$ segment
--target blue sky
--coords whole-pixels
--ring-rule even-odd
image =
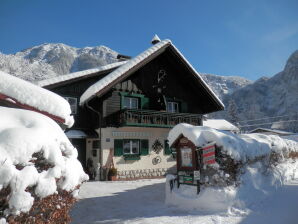
[[[109,0],[80,0],[0,0],[0,52],[7,54],[13,53],[32,46],[44,43],[63,43],[77,47],[105,45],[123,54],[135,56],[150,46],[150,41],[154,34],[158,34],[161,39],[170,39],[180,50],[199,72],[223,75],[239,75],[255,81],[262,76],[271,76],[282,70],[288,57],[298,48],[298,0],[212,0],[207,1],[199,0]]]

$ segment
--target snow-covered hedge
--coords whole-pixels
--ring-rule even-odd
[[[74,201],[73,197],[78,194],[78,188],[82,182],[88,180],[88,176],[84,172],[80,163],[77,159],[77,151],[71,144],[59,126],[51,119],[41,114],[34,112],[25,110],[0,107],[0,220],[8,219],[11,223],[13,219],[16,223],[21,223],[25,221],[31,223],[35,216],[40,216],[47,215],[54,220],[56,210],[65,209],[72,205]],[[19,220],[17,216],[21,216],[25,219]],[[56,208],[50,208],[54,205]]]
[[[208,127],[194,126],[186,124],[179,124],[171,130],[168,137],[170,146],[182,135],[194,143],[197,147],[201,147],[210,142],[216,142],[216,164],[209,165],[205,165],[201,171],[201,191],[199,195],[196,194],[196,187],[185,185],[180,185],[180,188],[175,187],[171,192],[170,184],[176,177],[172,175],[167,175],[166,192],[166,203],[170,205],[175,205],[184,209],[215,210],[226,210],[232,207],[240,207],[250,205],[256,197],[260,198],[264,197],[277,187],[281,186],[297,176],[298,176],[298,143],[290,140],[284,139],[274,135],[250,134],[237,135],[226,131],[219,131]]]

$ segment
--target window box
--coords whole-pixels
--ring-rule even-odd
[[[124,155],[124,160],[140,160],[140,155],[129,154],[125,154],[127,155]]]

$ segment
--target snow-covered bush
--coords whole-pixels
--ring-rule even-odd
[[[199,195],[196,194],[196,188],[185,185],[180,185],[180,188],[175,188],[171,191],[170,186],[177,177],[171,175],[167,177],[166,190],[166,203],[172,205],[176,205],[185,209],[216,210],[224,210],[228,209],[232,206],[241,206],[252,203],[254,197],[264,198],[271,191],[293,179],[298,173],[298,143],[290,140],[284,139],[274,135],[252,134],[237,135],[226,131],[219,131],[211,128],[194,126],[186,124],[179,124],[170,131],[168,139],[170,146],[182,135],[194,143],[196,147],[201,147],[211,142],[215,142],[216,146],[216,163],[211,165],[204,165],[201,170],[201,191]],[[255,195],[252,199],[250,195]]]
[[[18,109],[0,107],[0,223],[6,221],[10,223],[66,223],[70,221],[68,211],[75,201],[80,184],[89,178],[84,172],[80,163],[77,159],[77,151],[71,144],[59,126],[51,119],[41,114],[35,112]]]

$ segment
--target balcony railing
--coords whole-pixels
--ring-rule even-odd
[[[188,123],[194,125],[201,125],[201,114],[179,113],[174,113],[162,111],[148,110],[126,109],[120,111],[115,113],[107,119],[107,124],[109,125],[113,124],[119,126],[137,126],[160,127],[172,127],[180,123]]]

